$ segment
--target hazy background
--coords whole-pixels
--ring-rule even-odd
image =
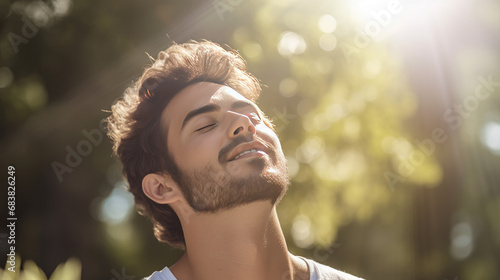
[[[154,57],[174,42],[205,39],[236,48],[248,62],[248,68],[265,86],[258,104],[274,121],[287,157],[293,185],[277,211],[291,251],[367,279],[500,279],[500,44],[500,2],[491,0],[394,1],[374,0],[303,0],[299,1],[261,0],[169,1],[165,0],[93,1],[52,0],[48,1],[3,1],[0,5],[0,161],[6,175],[8,164],[16,167],[16,250],[23,260],[32,260],[49,276],[57,266],[74,256],[82,266],[81,279],[138,279],[175,262],[182,253],[154,240],[150,223],[134,211],[132,197],[125,190],[119,163],[111,155],[111,145],[98,126],[113,103],[150,63],[146,53]],[[0,229],[0,262],[4,264],[7,252],[7,227]],[[0,219],[6,222],[7,208],[2,207]],[[6,203],[6,186],[0,197]]]

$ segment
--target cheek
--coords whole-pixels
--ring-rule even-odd
[[[269,142],[275,147],[276,151],[282,154],[283,154],[281,144],[279,139],[276,133],[270,128],[264,124],[259,130],[263,133],[261,134],[264,139],[265,140]]]
[[[208,133],[202,136],[196,137],[191,140],[181,143],[181,148],[178,153],[180,158],[179,165],[188,169],[192,169],[194,167],[206,166],[206,165],[217,161],[220,148],[220,139],[216,137],[215,133]]]

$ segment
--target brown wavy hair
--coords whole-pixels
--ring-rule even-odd
[[[108,135],[112,140],[114,153],[120,160],[123,166],[123,172],[129,184],[129,190],[134,196],[137,211],[150,219],[153,224],[155,237],[161,242],[167,243],[174,247],[185,248],[185,241],[181,224],[177,215],[168,204],[158,204],[146,196],[142,189],[142,180],[148,173],[168,173],[179,183],[179,170],[173,158],[167,149],[166,140],[167,131],[161,131],[160,121],[162,112],[172,98],[181,90],[187,86],[202,81],[206,81],[229,86],[250,100],[255,102],[261,91],[260,83],[255,77],[246,71],[246,64],[242,57],[234,50],[227,50],[212,42],[206,41],[191,41],[183,44],[174,44],[164,51],[160,52],[157,58],[151,66],[146,68],[139,80],[127,89],[122,97],[112,107],[112,113],[107,119]],[[266,117],[265,121],[268,126],[273,127]]]

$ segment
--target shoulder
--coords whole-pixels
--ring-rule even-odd
[[[307,264],[310,272],[310,280],[362,280],[362,278],[359,278],[347,273],[340,271],[328,266],[319,263],[312,260],[301,257]]]
[[[142,279],[145,280],[176,280],[175,276],[172,273],[167,266],[164,269],[160,271],[156,271],[149,276]]]

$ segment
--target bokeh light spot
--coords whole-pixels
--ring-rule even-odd
[[[303,53],[306,50],[307,46],[305,41],[303,37],[300,35],[296,33],[291,31],[286,31],[288,32],[283,32],[280,37],[280,40],[278,44],[278,52],[283,56],[289,56]]]
[[[298,83],[292,78],[285,78],[280,82],[279,87],[280,94],[285,97],[290,97],[294,96],[297,92],[298,87]]]
[[[312,231],[310,219],[304,215],[297,215],[294,220],[291,231],[293,240],[297,246],[302,248],[306,248],[312,245],[314,241],[314,235]]]
[[[28,84],[27,84],[25,89],[23,93],[24,100],[25,102],[30,108],[34,109],[38,109],[46,105],[47,101],[48,98],[47,93],[43,85],[36,81],[33,81]]]
[[[248,43],[243,46],[243,52],[248,59],[253,60],[258,60],[261,56],[262,52],[262,48],[259,43],[251,42],[253,43]]]
[[[101,205],[101,209],[99,217],[101,221],[111,225],[118,224],[126,220],[130,214],[132,208],[134,204],[133,196],[124,189],[122,184],[118,183],[108,197],[104,199]]]
[[[458,260],[462,260],[468,257],[472,252],[474,247],[473,240],[473,232],[471,226],[467,223],[463,222],[456,225],[452,228],[451,235],[451,246],[450,250],[453,257]]]
[[[318,21],[318,28],[324,33],[330,33],[334,32],[337,26],[337,22],[335,18],[332,15],[326,14],[322,16],[321,16]]]
[[[298,160],[305,163],[309,163],[323,153],[325,149],[325,143],[323,139],[318,137],[313,137],[309,138],[298,148],[296,152],[296,156],[297,160]]]
[[[337,40],[335,36],[331,34],[324,34],[320,37],[319,42],[319,47],[325,51],[331,51],[335,49],[337,45]]]
[[[490,121],[483,126],[481,134],[481,140],[484,145],[493,153],[496,154],[500,154],[500,123],[494,121]]]

